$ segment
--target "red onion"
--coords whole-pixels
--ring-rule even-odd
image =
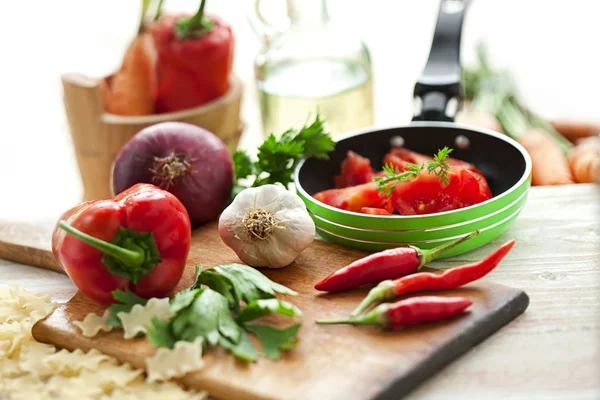
[[[218,217],[230,198],[233,184],[233,166],[231,156],[222,141],[212,133],[195,125],[181,122],[165,122],[150,126],[140,131],[122,148],[113,165],[112,176],[112,187],[115,195],[139,182],[151,183],[174,194],[185,206],[189,214],[193,228]]]

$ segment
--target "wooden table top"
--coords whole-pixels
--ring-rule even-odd
[[[600,272],[600,185],[580,185],[532,188],[526,206],[513,226],[493,243],[483,248],[447,261],[443,265],[449,267],[480,258],[492,248],[513,237],[518,242],[499,267],[483,279],[523,289],[530,297],[530,305],[524,314],[417,388],[409,397],[415,399],[447,399],[450,392],[464,399],[597,399],[600,394]],[[28,289],[51,295],[56,301],[65,301],[74,294],[75,288],[67,276],[38,268],[16,264],[0,259],[1,285],[15,282]],[[439,267],[439,263],[432,263],[432,267]]]

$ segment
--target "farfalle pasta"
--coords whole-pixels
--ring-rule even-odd
[[[154,383],[144,379],[144,371],[123,363],[94,349],[88,351],[76,350],[72,352],[64,349],[58,350],[53,346],[35,341],[31,334],[31,328],[36,321],[44,317],[57,306],[48,297],[26,291],[16,286],[11,286],[0,290],[0,398],[13,400],[30,399],[48,400],[53,399],[89,399],[106,400],[110,399],[179,400],[202,399],[206,398],[206,392],[187,391],[172,382]]]

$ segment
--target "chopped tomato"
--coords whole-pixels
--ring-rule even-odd
[[[374,173],[369,160],[351,151],[349,151],[345,160],[341,164],[341,174],[335,177],[335,182],[336,188],[343,188],[363,184],[372,181]]]
[[[362,207],[361,209],[361,213],[375,215],[393,215],[393,214],[384,209],[380,208],[370,207]]]
[[[384,165],[389,165],[393,167],[395,169],[399,171],[403,171],[405,170],[405,166],[408,162],[403,160],[392,152],[386,154],[383,161]]]
[[[348,187],[340,189],[331,189],[317,193],[313,197],[317,200],[334,207],[349,211],[360,212],[363,207],[376,208],[381,208],[391,212],[393,211],[393,205],[388,197],[378,191],[375,182],[370,182],[361,185]]]
[[[396,210],[402,215],[419,215],[443,212],[470,206],[491,198],[491,193],[484,178],[477,173],[461,167],[452,166],[448,173],[448,184],[444,185],[440,178],[425,171],[421,172],[415,179],[397,184],[391,196],[392,202]]]
[[[395,148],[390,151],[386,157],[390,162],[393,162],[394,157],[405,162],[421,165],[430,161],[433,161],[433,158],[429,156],[403,148]],[[460,167],[464,168],[468,170],[480,173],[475,166],[467,162],[449,157],[445,158],[451,166]],[[386,163],[385,159],[383,163]]]

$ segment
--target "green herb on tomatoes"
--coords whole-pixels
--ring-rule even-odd
[[[385,175],[372,178],[377,183],[377,187],[380,192],[384,193],[389,197],[398,183],[409,181],[416,178],[421,171],[427,169],[428,173],[438,176],[445,185],[449,183],[447,175],[451,164],[446,160],[453,149],[445,147],[435,154],[433,161],[429,161],[419,166],[412,163],[408,163],[404,165],[404,170],[402,171],[391,165],[385,165],[383,168]]]
[[[138,304],[142,305],[146,304],[148,300],[137,295],[130,291],[114,290],[112,294],[115,300],[116,300],[120,303],[113,304],[108,308],[110,315],[106,322],[107,325],[112,326],[118,327],[122,325],[121,320],[117,316],[118,313],[123,312],[130,312],[134,305]]]
[[[385,192],[389,197],[398,183],[408,181],[416,178],[418,174],[424,167],[423,165],[419,166],[412,163],[405,164],[405,171],[400,171],[392,165],[385,165],[383,169],[385,176],[381,177],[379,176],[374,178],[380,192]]]
[[[180,292],[171,300],[170,310],[173,315],[169,321],[164,322],[154,318],[153,325],[148,332],[147,337],[155,346],[172,348],[177,340],[192,341],[201,336],[206,347],[219,345],[229,350],[238,358],[245,361],[254,361],[260,355],[247,334],[253,333],[263,345],[263,355],[276,359],[280,357],[280,350],[290,349],[298,340],[296,336],[300,324],[280,330],[261,324],[255,324],[256,320],[270,314],[278,314],[289,317],[299,317],[303,315],[298,308],[289,303],[275,298],[276,293],[295,295],[294,291],[269,279],[258,271],[248,266],[240,264],[226,264],[203,270],[201,266],[197,266],[195,282],[191,287]],[[247,324],[254,320],[252,325]]]
[[[293,173],[296,166],[301,159],[314,157],[328,160],[328,153],[334,149],[335,143],[328,133],[324,129],[323,122],[317,113],[315,120],[309,125],[303,127],[299,130],[290,129],[282,134],[279,139],[272,133],[258,149],[257,161],[253,162],[248,154],[242,151],[237,151],[233,156],[234,168],[238,184],[233,191],[233,197],[246,187],[256,187],[268,184],[279,184],[286,186],[293,181]],[[247,186],[238,183],[241,179],[248,179],[252,182]]]

